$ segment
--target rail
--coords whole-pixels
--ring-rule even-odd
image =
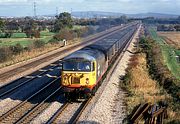
[[[93,98],[90,98],[86,101],[84,101],[76,112],[72,117],[69,122],[69,124],[76,124],[81,115],[85,109],[92,99]]]
[[[21,118],[24,114],[27,115],[34,107],[39,105],[38,102],[44,103],[43,102],[47,99],[49,99],[50,96],[52,96],[50,92],[48,91],[51,91],[53,95],[56,91],[57,93],[57,89],[51,89],[55,86],[54,85],[58,84],[57,81],[61,78],[58,78],[54,80],[48,84],[44,87],[39,90],[33,94],[25,100],[21,102],[13,108],[8,111],[1,116],[0,117],[0,123],[2,122],[6,123],[10,122],[14,122],[18,120],[19,116]],[[37,103],[31,104],[30,101],[37,101]],[[23,111],[22,115],[21,112],[21,111]],[[40,97],[41,95],[41,99]],[[43,100],[44,98],[45,100]]]
[[[166,119],[167,117],[167,104],[166,104],[163,102],[159,102],[159,104],[154,104],[152,105],[151,103],[147,103],[141,104],[133,111],[131,116],[130,119],[130,123],[137,124],[141,122],[141,123],[144,122],[146,124],[163,124],[163,119]]]
[[[36,66],[37,70],[45,66],[49,65],[49,64],[59,60],[60,59],[61,59],[67,55],[80,49],[97,41],[107,37],[108,36],[112,35],[112,34],[117,32],[121,30],[123,30],[132,25],[130,24],[128,25],[115,27],[111,29],[107,30],[109,31],[104,31],[93,36],[94,37],[89,37],[85,39],[83,40],[85,41],[75,44],[71,45],[67,47],[61,49],[55,52],[55,51],[49,55],[47,56],[45,56],[43,55],[31,60],[24,63],[20,66],[18,64],[17,68],[16,65],[12,65],[14,66],[10,68],[12,69],[6,69],[9,71],[5,71],[1,70],[0,77],[0,81],[4,82],[11,77],[14,77],[16,75],[26,71]],[[41,63],[45,63],[44,64],[42,67]],[[38,65],[38,69],[37,67]],[[34,71],[36,71],[35,69]]]
[[[35,76],[32,76],[32,78],[30,78],[24,81],[17,84],[16,84],[19,80],[23,79],[21,78],[16,80],[1,87],[0,88],[0,98],[4,97],[5,95],[9,94],[19,88],[23,86],[28,83],[29,83],[33,80],[34,80],[40,76],[41,76],[47,73],[53,69],[57,68],[59,65],[55,65],[57,66],[50,67],[50,68],[46,70],[41,72]]]

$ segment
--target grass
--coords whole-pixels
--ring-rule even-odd
[[[133,109],[138,105],[141,103],[149,102],[153,104],[158,102],[160,101],[164,101],[168,102],[169,105],[168,112],[169,119],[165,121],[168,123],[174,121],[174,120],[179,122],[180,121],[179,117],[179,113],[177,110],[173,110],[172,107],[173,100],[171,96],[161,87],[157,81],[152,79],[148,72],[146,56],[144,53],[140,53],[135,55],[134,55],[130,61],[129,68],[127,69],[128,71],[125,77],[124,83],[126,84],[125,87],[127,90],[129,94],[126,99],[128,114],[132,113]]]
[[[49,52],[56,49],[60,48],[60,45],[58,44],[47,44],[47,45],[41,48],[34,49],[30,51],[26,51],[19,54],[15,56],[13,56],[13,59],[6,61],[2,63],[0,63],[0,68],[6,67],[7,66],[12,65],[16,63],[28,60],[34,58],[38,56]]]
[[[84,28],[86,26],[75,25],[74,27],[73,25],[73,30]]]
[[[180,50],[178,50],[167,44],[162,37],[159,37],[156,32],[152,27],[150,30],[149,30],[152,37],[157,43],[159,43],[160,46],[162,51],[163,57],[165,62],[168,67],[168,68],[176,78],[180,80],[180,66],[178,62],[175,57],[175,56],[180,55],[179,52],[180,54]]]
[[[31,45],[33,41],[37,39],[26,38],[26,34],[24,33],[13,33],[13,36],[10,38],[0,38],[0,46],[13,46],[19,43],[24,47],[26,47],[30,45],[30,43]],[[41,38],[37,38],[40,40],[44,41],[46,43],[53,37],[55,33],[50,32],[46,31],[42,31],[41,34]]]
[[[158,35],[164,38],[165,40],[168,44],[176,49],[179,49],[180,51],[180,41],[179,43],[180,39],[180,32],[158,32]]]
[[[12,37],[10,38],[26,38],[26,34],[24,33],[13,33]]]
[[[1,42],[0,42],[0,46],[13,46],[19,43],[24,47],[26,47],[31,44],[32,44],[32,41],[34,40],[27,38],[20,38],[16,39],[12,38],[3,39],[5,38],[2,39],[1,37],[0,41],[3,41]]]
[[[55,33],[46,31],[41,31],[40,33],[41,37],[47,36],[51,36],[55,35]]]
[[[16,63],[28,60],[36,57],[43,54],[47,53],[56,49],[62,48],[61,47],[61,45],[59,44],[46,44],[44,47],[30,50],[31,51],[25,51],[17,55],[14,55],[12,59],[4,62],[2,63],[0,63],[0,68],[1,68],[12,65]],[[68,45],[69,45],[79,42],[81,42],[81,39],[74,39],[70,41],[69,40]],[[47,41],[47,37],[43,40],[46,41]]]

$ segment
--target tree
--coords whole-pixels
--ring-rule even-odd
[[[25,20],[27,21],[25,25],[24,32],[25,32],[27,37],[30,38],[34,38],[32,37],[39,38],[40,38],[40,31],[38,29],[38,24],[32,19],[26,17]]]
[[[125,15],[121,16],[120,18],[122,22],[123,23],[127,23],[128,21],[127,16]]]
[[[61,29],[68,28],[72,28],[73,26],[73,21],[71,17],[71,14],[66,12],[62,12],[64,13],[60,13],[59,16],[56,16],[55,25],[54,26],[54,30],[55,32],[59,32]]]
[[[180,25],[176,25],[173,27],[177,30],[175,31],[180,31]]]
[[[5,27],[5,21],[4,23],[3,19],[0,18],[0,32],[3,32]]]
[[[52,38],[58,41],[62,41],[64,39],[68,40],[72,40],[74,38],[73,33],[73,32],[66,29],[63,29],[60,31],[61,32],[57,34]]]
[[[14,20],[12,21],[10,21],[6,23],[6,30],[12,31],[16,30],[17,32],[19,29],[19,24]]]

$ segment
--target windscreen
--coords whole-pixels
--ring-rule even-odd
[[[87,61],[66,61],[64,62],[63,63],[63,70],[66,71],[91,71],[91,63]]]

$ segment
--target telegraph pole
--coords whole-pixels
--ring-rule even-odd
[[[59,12],[58,11],[58,7],[56,7],[56,15],[57,17]]]
[[[38,17],[37,16],[37,10],[36,12],[37,8],[36,9],[37,5],[36,2],[34,2],[34,18]]]

